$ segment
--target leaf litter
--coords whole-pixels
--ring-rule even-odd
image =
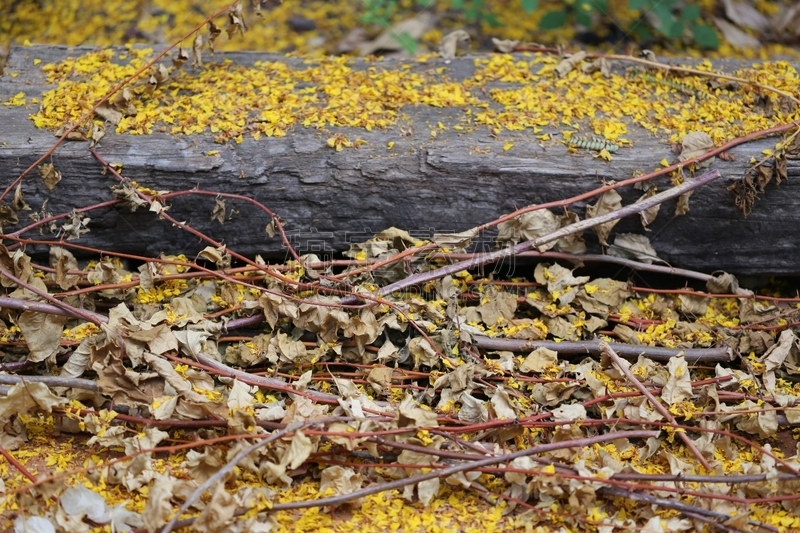
[[[409,529],[426,529],[442,504],[453,514],[451,527],[510,527],[525,522],[544,531],[553,525],[605,530],[676,521],[685,529],[737,515],[786,531],[796,527],[797,445],[798,353],[792,318],[799,313],[797,300],[754,296],[741,292],[731,276],[724,286],[710,276],[708,291],[649,291],[618,280],[578,275],[562,264],[544,260],[537,265],[531,279],[478,278],[466,271],[378,299],[363,308],[349,308],[320,281],[346,279],[366,295],[375,294],[374,273],[360,264],[396,259],[403,251],[401,235],[420,250],[427,245],[392,229],[352,248],[353,265],[343,269],[314,257],[301,257],[299,264],[273,265],[285,274],[275,279],[256,265],[212,272],[186,257],[163,257],[132,272],[114,257],[80,266],[67,249],[53,246],[50,268],[37,264],[22,252],[2,249],[3,269],[23,284],[8,294],[3,320],[4,371],[18,380],[7,386],[0,401],[1,447],[20,461],[18,471],[4,466],[3,516],[31,528],[43,517],[57,530],[88,527],[81,521],[157,531],[171,518],[196,520],[192,528],[206,530],[283,530],[293,519],[309,525],[322,519],[318,509],[295,513],[303,504],[347,511],[349,524],[380,528],[407,518]],[[640,349],[625,362],[560,350],[559,343],[590,343],[599,338],[618,348],[624,341]],[[54,302],[71,301],[70,292],[81,291],[83,307],[91,320],[74,317],[27,288],[36,287]],[[632,507],[610,490],[618,486],[659,503]],[[424,252],[407,258],[413,271],[435,270],[437,261]],[[232,456],[266,437],[271,440],[233,465]],[[480,339],[508,341],[508,349],[480,349]],[[210,478],[209,500],[189,497]],[[390,284],[406,274],[383,267],[383,279]],[[647,356],[655,348],[672,350],[670,357]],[[639,386],[657,399],[658,409],[637,391]],[[504,459],[543,446],[550,451]],[[569,512],[577,504],[588,510],[584,516]],[[736,481],[738,488],[718,480],[722,475]],[[712,513],[694,515],[679,505]],[[701,460],[680,439],[689,439]],[[461,522],[480,506],[483,513]],[[474,461],[496,462],[472,469]],[[383,495],[382,484],[398,487]],[[173,515],[182,503],[187,512]]]

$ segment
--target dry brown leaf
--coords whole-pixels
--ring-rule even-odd
[[[62,290],[67,290],[72,287],[77,287],[81,277],[79,274],[68,274],[68,270],[79,270],[78,263],[72,253],[62,247],[56,246],[51,246],[49,256],[49,265],[56,270],[55,278],[57,283]]]
[[[235,498],[227,492],[224,482],[217,484],[214,491],[211,500],[192,524],[191,531],[215,533],[228,530],[229,523],[234,516],[237,507]]]
[[[555,67],[555,72],[558,77],[563,77],[573,70],[585,59],[587,55],[585,51],[579,51],[564,59]]]
[[[546,372],[553,367],[558,365],[558,354],[557,352],[544,347],[540,347],[530,353],[519,367],[519,371],[524,373],[531,372],[537,372],[539,373]]]
[[[193,41],[192,50],[193,59],[192,63],[192,67],[202,67],[202,50],[204,43],[203,35],[201,33],[197,33]]]
[[[61,180],[62,176],[60,172],[56,170],[53,164],[49,163],[42,163],[38,168],[40,176],[48,190],[52,191]]]
[[[513,52],[516,47],[519,43],[519,40],[503,40],[492,37],[492,41],[495,51],[503,53],[509,53]]]
[[[182,66],[189,60],[189,56],[183,47],[179,47],[176,57],[172,59],[173,66],[177,69],[181,69]]]
[[[725,20],[718,17],[713,18],[714,23],[723,35],[726,41],[736,48],[749,48],[756,49],[760,47],[761,43],[758,39],[747,33],[735,25]]]
[[[615,236],[614,243],[609,247],[608,254],[612,256],[627,258],[647,264],[651,264],[655,261],[660,261],[656,251],[652,246],[648,237],[640,234],[627,234],[618,234]]]
[[[460,43],[470,42],[470,35],[465,30],[455,30],[442,37],[442,38],[439,44],[439,55],[448,63],[456,57],[456,53]]]
[[[587,205],[586,210],[586,217],[587,219],[596,217],[618,210],[622,207],[621,196],[614,190],[610,190],[603,194],[594,205]],[[601,244],[608,246],[607,239],[610,233],[618,221],[617,220],[594,226],[594,229],[597,234]]]
[[[679,159],[682,162],[702,155],[714,148],[714,143],[710,136],[704,132],[692,132],[683,137],[681,142],[682,150]],[[711,165],[714,159],[707,159],[696,164],[698,168],[706,168]]]
[[[722,0],[727,18],[740,27],[744,27],[752,29],[759,33],[763,34],[770,29],[771,24],[768,18],[748,3],[732,0]]]
[[[661,399],[670,406],[681,401],[690,399],[693,395],[691,382],[691,378],[688,366],[684,356],[670,358],[667,367],[669,376],[662,390]]]

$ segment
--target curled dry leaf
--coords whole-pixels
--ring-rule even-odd
[[[599,71],[604,78],[609,78],[611,75],[611,66],[609,61],[605,58],[601,57],[589,63],[582,65],[581,70],[587,74],[591,74]]]
[[[606,214],[618,210],[622,207],[621,196],[615,190],[611,190],[604,193],[594,205],[587,205],[586,212],[586,218],[592,218]],[[607,239],[614,226],[619,222],[617,220],[594,226],[594,229],[602,245],[608,245]]]
[[[214,53],[214,46],[217,39],[222,34],[222,29],[217,26],[213,21],[208,21],[208,33],[207,37],[209,48],[212,54]]]
[[[49,191],[52,191],[61,180],[62,176],[60,171],[56,170],[53,164],[49,163],[42,163],[38,168],[41,179]]]
[[[585,59],[587,55],[585,51],[580,51],[564,59],[555,67],[555,71],[558,77],[563,77],[573,70]]]
[[[514,245],[521,241],[528,241],[553,232],[560,228],[561,224],[561,220],[553,213],[547,209],[543,209],[522,214],[510,220],[497,224],[498,232],[497,241],[499,245]],[[556,246],[557,241],[553,241],[537,248],[540,252],[544,252]]]
[[[737,48],[757,48],[761,46],[761,43],[758,39],[747,33],[735,25],[723,19],[716,17],[713,18],[714,23],[723,35],[726,41]]]
[[[193,56],[192,67],[202,67],[202,50],[204,43],[204,39],[202,33],[197,33],[193,41],[192,52]]]
[[[682,162],[702,155],[714,148],[714,143],[710,136],[704,132],[692,132],[683,137],[681,143],[682,151],[678,159]],[[697,164],[698,168],[705,168],[711,165],[712,160],[708,159]]]
[[[458,47],[460,43],[467,43],[471,40],[469,34],[463,30],[454,30],[443,37],[439,44],[439,55],[447,62],[455,58]]]
[[[725,14],[729,20],[741,27],[749,28],[759,33],[763,34],[769,30],[771,26],[770,20],[759,11],[748,3],[734,0],[723,0],[723,4],[725,9]]]
[[[513,52],[517,45],[519,44],[520,40],[503,40],[492,37],[492,41],[495,51],[503,53],[509,53]]]
[[[650,231],[648,226],[654,222],[658,214],[660,208],[660,204],[659,204],[639,213],[640,220],[645,231]],[[637,201],[637,203],[645,200],[657,194],[657,187],[649,187],[646,191]]]
[[[614,242],[609,248],[608,253],[613,256],[632,259],[647,264],[651,264],[655,261],[660,261],[656,251],[652,246],[648,237],[640,234],[616,234]]]
[[[172,59],[173,66],[177,69],[181,69],[182,66],[189,60],[189,56],[183,47],[179,47],[176,57]]]

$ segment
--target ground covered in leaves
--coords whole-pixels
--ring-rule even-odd
[[[526,527],[544,531],[559,527],[604,531],[642,527],[647,531],[694,530],[725,521],[735,530],[748,530],[748,519],[781,530],[797,529],[798,408],[796,321],[800,299],[752,295],[729,276],[707,277],[706,289],[657,290],[606,277],[581,276],[555,261],[540,262],[527,278],[476,277],[465,270],[386,297],[375,296],[375,280],[402,280],[407,268],[419,273],[435,270],[442,259],[402,231],[392,230],[352,249],[353,261],[324,262],[313,256],[283,265],[209,269],[210,249],[196,263],[184,257],[161,257],[130,271],[114,256],[80,266],[66,249],[53,246],[49,265],[37,265],[20,250],[2,250],[3,285],[14,291],[3,297],[3,369],[9,377],[1,407],[5,520],[33,525],[38,516],[73,532],[98,524],[158,530],[182,502],[198,530],[317,530],[321,527],[442,531]],[[336,287],[345,280],[372,305],[357,306]],[[262,444],[234,461],[234,455],[254,443]],[[641,391],[657,398],[658,410]],[[237,526],[223,525],[236,514]],[[296,511],[312,501],[312,511]]]

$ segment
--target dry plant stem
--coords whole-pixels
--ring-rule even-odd
[[[722,74],[715,72],[703,71],[686,67],[674,66],[651,61],[646,59],[627,55],[596,53],[586,54],[586,58],[591,59],[603,58],[613,60],[638,63],[657,69],[694,75],[711,78],[723,79],[757,87],[769,92],[773,92],[790,99],[800,105],[800,101],[792,95],[774,87],[731,75]],[[514,48],[515,52],[525,51],[540,52],[553,54],[564,53],[571,55],[575,52],[568,52],[550,47],[546,47],[530,44],[524,44]]]
[[[614,183],[607,184],[585,193],[567,199],[528,206],[501,217],[495,220],[476,227],[473,231],[479,232],[506,221],[511,220],[522,214],[547,208],[563,208],[580,201],[588,199],[606,192],[645,181],[683,169],[695,163],[703,161],[742,144],[767,136],[780,134],[800,125],[796,121],[752,133],[732,140],[695,158],[680,162],[644,175],[638,176]]]
[[[387,483],[374,485],[346,494],[304,502],[291,502],[273,505],[272,511],[296,509],[324,506],[335,506],[350,501],[384,491],[397,489],[429,479],[446,477],[456,473],[492,465],[509,462],[517,458],[557,450],[572,448],[581,448],[619,438],[641,438],[658,437],[658,432],[646,430],[631,430],[618,432],[572,440],[545,444],[506,454],[498,455],[441,469],[428,473],[397,480]]]
[[[599,489],[600,493],[628,499],[635,501],[647,503],[684,512],[692,513],[705,516],[719,520],[730,520],[730,516],[705,509],[684,504],[677,501],[664,498],[660,498],[643,492],[626,490],[612,487],[603,487]],[[751,525],[778,533],[779,529],[769,525],[753,521],[747,521]]]
[[[37,481],[36,477],[30,472],[20,463],[16,460],[10,452],[4,448],[5,447],[0,446],[0,454],[15,468],[25,477],[30,481],[33,482]]]
[[[76,314],[71,310],[59,306],[38,302],[23,300],[0,295],[0,308],[7,308],[23,311],[29,311],[78,318],[84,318]],[[81,310],[86,314],[90,316],[94,316],[97,320],[103,320],[104,316],[87,310]]]
[[[329,421],[328,417],[319,419],[310,420],[293,424],[281,430],[276,431],[268,437],[242,450],[225,465],[216,472],[187,497],[184,503],[169,522],[162,528],[161,533],[169,533],[174,528],[179,517],[184,512],[209,488],[217,484],[246,457],[258,449],[278,439],[305,428],[316,425],[323,424]]]
[[[638,58],[628,55],[602,54],[592,54],[593,58],[602,56],[607,59],[638,63],[655,69],[716,79],[720,79],[757,87],[762,90],[775,93],[794,102],[795,104],[800,105],[800,100],[791,94],[771,86],[743,78],[711,71],[704,71],[688,67],[675,66],[652,61],[642,58]]]
[[[636,271],[643,271],[684,277],[706,282],[712,280],[714,276],[700,272],[666,266],[643,263],[619,257],[596,254],[588,254],[580,255],[558,252],[547,252],[527,251],[517,255],[517,257],[527,257],[547,259],[561,259],[576,263],[593,262],[609,263],[624,266]],[[439,258],[455,260],[465,260],[473,257],[477,254],[463,253],[433,253],[431,258]]]
[[[384,296],[419,284],[423,284],[461,271],[475,268],[492,262],[496,262],[570,235],[583,231],[598,225],[644,211],[668,200],[712,182],[720,177],[720,173],[715,170],[693,179],[688,179],[681,184],[663,192],[657,194],[644,201],[635,203],[606,214],[574,223],[538,238],[520,243],[515,246],[484,254],[480,254],[471,259],[459,262],[428,272],[412,275],[404,279],[381,288],[378,292],[378,296]],[[356,296],[341,301],[345,304],[350,304],[354,303]]]
[[[618,355],[607,342],[600,341],[600,349],[615,363],[618,368],[626,377],[650,402],[657,411],[669,422],[677,425],[677,421],[658,399],[648,390],[644,386],[634,375]],[[713,470],[694,443],[685,432],[678,432],[678,435],[687,447],[698,460],[708,473]]]
[[[37,382],[46,384],[49,387],[66,387],[75,388],[93,391],[98,391],[99,389],[97,382],[92,380],[77,378],[72,378],[53,376],[21,376],[0,374],[0,384],[5,385],[14,385],[20,383],[28,383]]]
[[[22,234],[54,221],[65,218],[73,213],[84,213],[103,208],[111,207],[122,202],[118,199],[115,199],[81,208],[78,208],[72,211],[44,218],[37,221],[8,235],[13,237],[17,237]]]
[[[213,358],[207,355],[201,353],[197,355],[197,361],[201,364],[212,369],[219,375],[235,378],[245,383],[283,392],[306,397],[317,402],[338,405],[338,396],[309,390],[301,391],[295,390],[285,382],[276,379],[254,375],[229,367],[217,361]]]
[[[660,432],[645,430],[633,430],[616,432],[603,435],[541,445],[511,453],[499,455],[440,469],[427,473],[401,479],[386,483],[376,484],[345,494],[308,501],[281,503],[276,504],[271,507],[271,512],[286,510],[338,505],[374,494],[397,489],[431,479],[446,477],[460,472],[511,461],[517,458],[557,450],[571,448],[581,448],[619,438],[629,438],[627,439],[657,437]],[[249,453],[246,448],[220,470],[219,480],[234,467],[236,462],[240,461]],[[194,519],[181,521],[178,525],[175,520],[183,508],[160,533],[169,533],[175,526],[182,527],[190,525]],[[204,490],[211,486],[210,479],[203,485],[208,485]]]
[[[100,316],[75,307],[60,301],[51,295],[36,288],[16,277],[4,268],[0,267],[0,272],[3,276],[7,277],[19,286],[28,290],[50,302],[55,306],[60,308],[66,312],[71,313],[71,315],[88,321],[98,326],[102,323]]]
[[[601,341],[597,340],[572,342],[568,341],[559,342],[496,338],[474,335],[473,340],[476,347],[488,350],[523,352],[532,350],[542,347],[556,351],[560,354],[579,355],[577,354],[598,355],[602,353]],[[674,349],[659,347],[623,344],[619,343],[608,343],[618,355],[627,359],[636,359],[641,355],[656,361],[666,361],[684,352],[687,362],[693,363],[731,361],[735,358],[733,352],[729,347],[722,347],[703,349]]]
[[[57,147],[76,129],[88,120],[92,119],[96,110],[118,92],[131,82],[135,80],[168,53],[182,42],[201,29],[210,21],[219,16],[227,12],[236,4],[241,0],[235,0],[205,19],[203,22],[188,32],[181,38],[156,55],[153,59],[133,74],[111,89],[105,96],[95,103],[89,111],[85,113],[69,127],[47,152],[46,152],[20,174],[20,176],[9,185],[0,196],[0,202],[9,194],[24,177],[53,154]]]

